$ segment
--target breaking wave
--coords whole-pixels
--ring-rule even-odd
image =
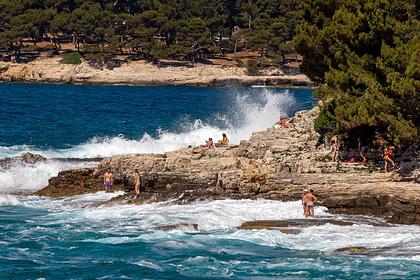
[[[191,145],[194,146],[205,143],[203,142],[211,136],[214,140],[220,139],[222,133],[227,133],[231,143],[237,143],[241,140],[249,138],[253,132],[265,129],[269,127],[278,119],[280,115],[288,115],[295,104],[295,98],[286,90],[282,93],[275,93],[267,89],[257,96],[248,94],[236,94],[234,98],[233,105],[230,111],[223,115],[219,115],[213,116],[211,124],[200,119],[187,122],[180,123],[177,132],[157,130],[154,137],[148,134],[141,135],[138,139],[128,139],[121,135],[118,137],[93,138],[87,142],[68,149],[40,149],[27,145],[23,145],[8,147],[0,147],[0,157],[5,157],[16,156],[24,152],[28,152],[37,153],[49,158],[82,158],[105,157],[116,155],[139,153],[160,153],[174,150]]]
[[[74,163],[51,160],[48,160],[44,162],[39,162],[33,165],[30,165],[18,163],[7,169],[0,172],[0,193],[12,193],[34,191],[38,190],[48,185],[48,179],[59,174],[60,171],[82,167],[90,167],[96,164],[92,162]]]

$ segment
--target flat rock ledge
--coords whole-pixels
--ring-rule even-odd
[[[366,224],[374,226],[392,226],[388,223],[384,222],[373,219],[342,219],[338,220],[333,217],[319,217],[315,218],[296,219],[276,220],[263,220],[249,221],[242,224],[242,225],[236,228],[246,230],[259,230],[263,229],[272,230],[277,230],[285,234],[298,234],[305,228],[315,226],[319,226],[323,225],[328,224],[339,226],[351,226],[357,224]]]
[[[317,106],[313,110],[297,112],[294,117],[288,120],[288,128],[272,129],[253,133],[249,140],[224,148],[205,149],[200,147],[186,148],[162,154],[143,154],[106,158],[101,161],[97,168],[64,171],[49,180],[49,185],[35,194],[44,196],[61,197],[94,192],[102,190],[103,175],[106,168],[111,167],[115,177],[115,188],[125,190],[127,194],[111,199],[107,204],[139,204],[172,200],[177,203],[187,203],[199,200],[224,199],[248,199],[299,200],[303,189],[308,188],[314,189],[321,205],[326,207],[333,213],[380,216],[392,223],[413,224],[420,224],[420,164],[418,147],[414,146],[397,158],[401,168],[399,172],[384,173],[374,165],[367,168],[349,163],[335,163],[330,160],[329,147],[318,145],[319,135],[314,131],[313,121],[320,111]],[[138,197],[134,197],[134,169],[138,169],[142,175],[141,188],[142,192]]]
[[[277,86],[308,87],[315,85],[304,75],[254,76],[247,75],[246,68],[233,66],[197,64],[192,67],[180,66],[162,67],[142,61],[133,61],[124,63],[119,67],[112,69],[97,67],[88,62],[83,62],[78,65],[63,64],[60,57],[38,59],[25,64],[5,62],[0,61],[0,81],[13,82],[32,82],[55,83],[90,84],[119,84],[142,85],[180,85],[203,86],[241,86],[262,85]]]

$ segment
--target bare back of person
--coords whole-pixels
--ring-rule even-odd
[[[314,209],[315,203],[317,200],[315,196],[311,193],[309,193],[304,196],[304,199],[306,207],[306,211],[307,215],[312,216],[314,216]]]

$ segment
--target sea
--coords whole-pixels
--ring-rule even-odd
[[[329,223],[305,227],[297,234],[290,234],[276,230],[244,230],[236,228],[246,221],[265,220],[303,219],[300,201],[248,200],[229,200],[203,201],[180,205],[172,201],[139,205],[97,206],[124,192],[106,193],[102,192],[56,199],[34,196],[33,192],[46,186],[49,179],[64,170],[98,165],[97,158],[137,153],[161,153],[192,145],[201,145],[207,138],[220,139],[222,133],[226,133],[233,144],[250,137],[253,132],[267,129],[283,115],[289,117],[298,111],[312,108],[317,102],[311,89],[259,88],[216,88],[173,86],[110,86],[0,83],[0,159],[17,156],[29,151],[44,156],[48,160],[31,165],[21,163],[0,167],[0,279],[420,279],[420,227],[413,225],[393,225],[375,217],[332,215],[323,207],[316,207],[315,214],[322,219],[349,220],[355,223],[350,226],[341,226]],[[364,253],[356,254],[335,251],[346,247],[363,247]]]

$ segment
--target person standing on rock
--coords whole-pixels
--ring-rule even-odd
[[[367,161],[367,159],[366,155],[368,151],[368,146],[363,144],[362,143],[361,138],[358,138],[358,146],[359,154],[362,159],[362,165],[366,165]]]
[[[388,163],[391,163],[393,168],[395,168],[395,163],[392,158],[394,154],[394,147],[391,146],[389,147],[386,146],[384,150],[384,155],[383,160],[384,158],[384,166],[385,172],[388,172]]]
[[[307,216],[307,210],[305,197],[309,192],[306,188],[303,192],[302,199],[301,198],[303,209],[303,213],[306,218]]]
[[[302,200],[302,201],[305,207],[305,217],[307,218],[308,216],[313,217],[314,217],[314,207],[317,200],[317,198],[313,195],[314,191],[311,189],[308,193],[307,191]]]
[[[317,202],[317,198],[314,195],[314,190],[312,189],[310,189],[308,196],[308,201],[306,205],[307,205],[307,211],[309,214],[309,216],[314,217],[314,211],[315,203]]]
[[[104,180],[105,192],[109,192],[111,191],[111,187],[113,183],[113,175],[110,168],[108,168],[104,175]]]
[[[333,136],[330,141],[331,145],[331,150],[333,163],[334,162],[337,160],[337,156],[339,151],[339,138],[337,134]]]
[[[140,173],[139,173],[138,169],[136,169],[134,170],[135,180],[135,190],[136,196],[140,194],[141,177]]]

